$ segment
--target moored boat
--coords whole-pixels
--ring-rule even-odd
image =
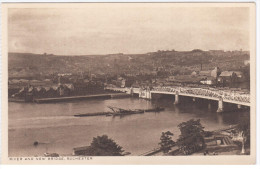
[[[113,111],[111,112],[99,112],[91,113],[77,114],[73,115],[76,117],[80,117],[97,116],[103,116],[101,115],[108,116],[120,116],[134,114],[140,114],[146,112],[159,112],[164,110],[164,108],[160,107],[158,107],[150,109],[124,109],[115,107],[107,106]]]
[[[147,109],[146,108],[145,112],[159,112],[165,110],[165,108],[159,107],[155,107],[157,108]]]
[[[80,117],[93,116],[98,116],[107,115],[111,113],[112,112],[93,112],[95,113],[91,113],[77,114],[73,115],[76,117]]]
[[[123,112],[117,113],[112,113],[113,116],[120,116],[134,114],[139,114],[144,113],[144,110],[133,110],[125,112],[121,113]]]

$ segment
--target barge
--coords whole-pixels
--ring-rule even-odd
[[[143,109],[145,110],[139,109],[132,109],[134,110],[128,109],[124,109],[115,107],[107,106],[113,111],[111,112],[97,112],[93,113],[77,114],[73,115],[76,117],[80,117],[97,116],[121,116],[135,114],[141,114],[147,112],[159,112],[164,110],[164,108],[158,107],[151,109]]]

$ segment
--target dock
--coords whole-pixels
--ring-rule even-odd
[[[101,94],[93,95],[77,96],[63,97],[47,98],[39,98],[32,100],[36,103],[50,103],[59,102],[72,101],[79,100],[96,99],[101,99],[101,98],[105,99],[116,98],[129,97],[130,95],[131,94],[121,93],[114,93],[110,94]]]
[[[8,98],[8,102],[25,102],[25,100],[23,99],[12,98]]]

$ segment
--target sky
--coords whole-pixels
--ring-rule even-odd
[[[8,52],[44,53],[60,55],[80,55],[103,54],[121,53],[132,54],[152,52],[159,50],[167,50],[186,51],[195,49],[210,50],[249,50],[249,8],[243,7],[236,8],[232,7],[192,7],[176,7],[169,5],[156,5],[152,6],[127,4],[121,5],[94,5],[90,4],[83,8],[13,8],[8,10]]]

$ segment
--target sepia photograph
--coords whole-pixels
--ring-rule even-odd
[[[2,159],[4,163],[37,163],[39,159],[41,163],[96,163],[100,164],[117,163],[137,164],[141,163],[152,164],[157,163],[166,164],[254,164],[256,153],[256,114],[255,101],[256,97],[255,46],[255,3],[73,3],[69,4],[49,3],[3,3],[2,8],[2,33],[3,37],[2,64]]]

